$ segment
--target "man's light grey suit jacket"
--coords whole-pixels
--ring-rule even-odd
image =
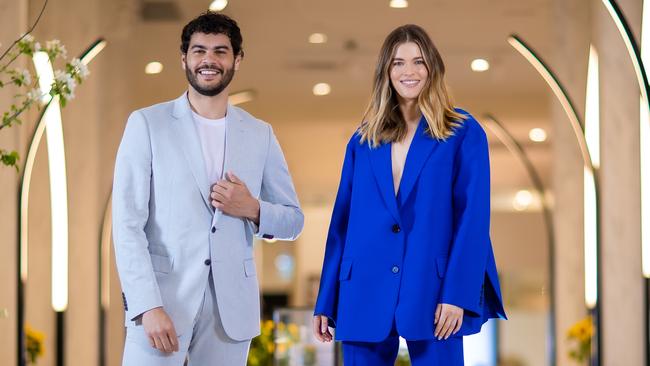
[[[117,267],[122,287],[127,326],[135,326],[135,320],[145,311],[162,306],[170,316],[180,337],[191,336],[193,321],[203,297],[211,266],[213,274],[218,307],[226,333],[234,340],[248,340],[259,334],[260,303],[258,285],[252,247],[255,225],[247,220],[213,211],[209,199],[210,189],[215,182],[208,181],[200,143],[195,127],[187,95],[183,94],[179,99],[135,111],[130,116],[117,154],[113,190],[113,235]],[[226,147],[224,172],[231,171],[245,183],[253,196],[260,201],[260,220],[257,236],[293,240],[301,233],[304,219],[283,154],[270,125],[255,118],[241,109],[228,105],[226,119]]]

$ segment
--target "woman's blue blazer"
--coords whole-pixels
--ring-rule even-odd
[[[372,149],[367,142],[361,143],[358,133],[354,134],[347,145],[340,183],[329,228],[319,292],[314,314],[329,316],[337,340],[375,342],[384,340],[395,325],[399,334],[409,340],[429,340],[434,338],[434,314],[438,303],[452,304],[465,309],[462,328],[457,336],[476,333],[489,318],[505,318],[496,266],[490,239],[490,172],[487,137],[481,126],[468,112],[455,109],[466,117],[455,130],[453,135],[445,140],[438,140],[425,133],[426,120],[422,117],[408,152],[398,194],[394,193],[391,163],[391,146],[389,142]]]

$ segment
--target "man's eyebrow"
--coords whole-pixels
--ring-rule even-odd
[[[227,45],[218,45],[212,48],[215,50],[228,49],[230,49],[231,48]],[[194,44],[196,45],[192,45],[191,49],[195,49],[196,48],[201,49],[205,49],[209,48],[205,46],[200,44]]]

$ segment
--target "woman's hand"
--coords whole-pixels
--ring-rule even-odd
[[[446,339],[453,334],[455,334],[460,330],[462,323],[464,311],[462,308],[449,304],[438,304],[436,311],[434,324],[436,325],[434,336],[439,339],[437,340]]]
[[[315,315],[313,319],[313,328],[314,334],[317,339],[322,342],[332,342],[333,337],[328,328],[328,317],[323,315]]]

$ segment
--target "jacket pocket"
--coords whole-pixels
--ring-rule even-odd
[[[252,259],[247,259],[243,261],[244,268],[244,272],[246,277],[251,277],[256,276],[256,269],[254,261],[254,259],[250,258]]]
[[[154,254],[150,254],[152,265],[154,272],[162,273],[166,274],[170,272],[172,267],[172,262],[171,257]]]
[[[350,279],[351,275],[352,260],[343,260],[341,264],[341,266],[339,276],[339,281],[346,281]]]
[[[438,275],[440,278],[444,278],[446,272],[447,264],[447,258],[445,257],[438,257],[437,259],[436,257],[436,262]]]

